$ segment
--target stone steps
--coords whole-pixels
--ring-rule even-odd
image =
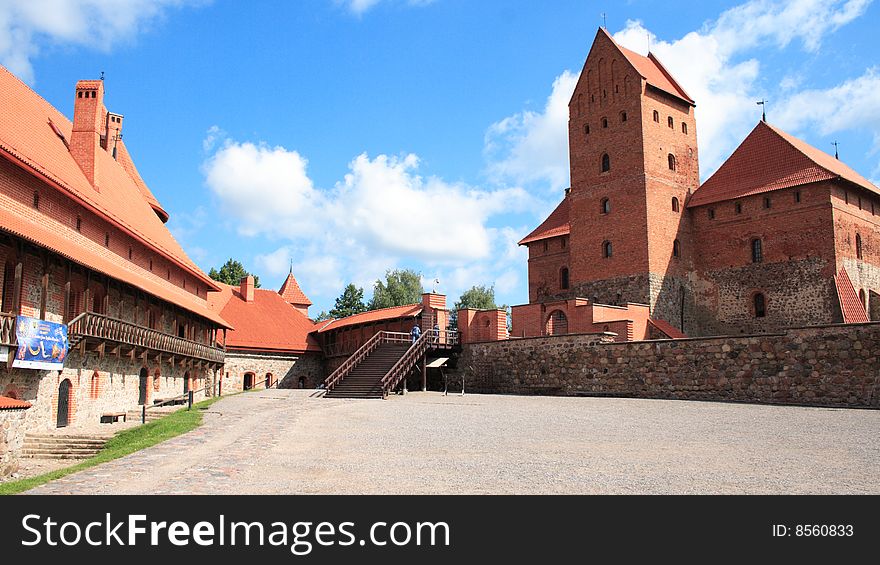
[[[93,456],[99,452],[113,435],[104,433],[98,434],[73,433],[69,434],[55,433],[30,433],[25,435],[21,452],[22,458],[53,459],[85,459]]]

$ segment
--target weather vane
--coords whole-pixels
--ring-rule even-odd
[[[756,104],[762,106],[762,121],[766,122],[766,103],[770,101],[768,101],[763,99],[762,100],[757,102]]]

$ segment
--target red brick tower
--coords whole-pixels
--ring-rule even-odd
[[[694,102],[651,53],[645,57],[618,46],[603,28],[598,30],[570,103],[569,138],[571,175],[570,250],[571,294],[610,304],[630,302],[649,304],[653,318],[661,318],[687,331],[689,310],[693,301],[687,274],[693,267],[693,253],[685,207],[689,194],[698,187],[699,179]]]

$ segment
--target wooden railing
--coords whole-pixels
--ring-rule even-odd
[[[383,392],[383,396],[387,396],[407,374],[425,354],[432,340],[436,335],[434,330],[430,330],[423,333],[411,346],[406,352],[392,367],[380,382]]]
[[[340,381],[376,348],[381,342],[383,332],[378,332],[368,340],[332,373],[324,381],[326,391],[332,390],[335,386]]]
[[[68,337],[72,345],[86,338],[108,341],[164,353],[171,355],[191,358],[216,363],[224,363],[224,351],[221,349],[161,332],[132,323],[92,312],[85,312],[72,320],[68,325]]]
[[[408,333],[381,331],[375,334],[357,350],[324,381],[325,389],[331,390],[347,375],[375,349],[380,345],[386,343],[408,343],[411,339]]]
[[[13,346],[17,344],[17,339],[15,329],[16,316],[14,314],[6,313],[0,313],[0,345]]]

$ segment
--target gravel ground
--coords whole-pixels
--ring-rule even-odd
[[[136,494],[159,493],[289,494],[302,493],[341,494],[547,494],[716,494],[720,493],[789,494],[880,494],[877,466],[880,461],[880,412],[873,411],[634,399],[533,397],[415,393],[382,401],[333,400],[308,397],[308,391],[268,390],[233,396],[212,406],[201,428],[152,448],[39,487],[29,492],[48,494]]]

